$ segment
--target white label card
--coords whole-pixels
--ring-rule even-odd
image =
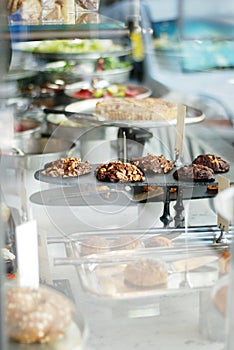
[[[33,220],[22,224],[16,227],[16,247],[18,266],[18,271],[19,279],[18,277],[19,285],[22,287],[39,288],[39,269],[38,248],[38,244],[37,225],[35,220]]]
[[[0,135],[1,133],[0,142],[0,147],[3,151],[11,149],[13,147],[14,131],[14,119],[13,108],[9,107],[1,107],[0,105]]]
[[[185,122],[186,110],[186,106],[184,105],[178,104],[177,109],[177,119],[176,130],[175,147],[176,159],[177,159],[182,156],[183,151],[184,137]]]
[[[218,175],[218,191],[219,193],[224,190],[230,187],[230,180],[225,177],[221,175]],[[217,224],[218,228],[227,233],[229,232],[229,221],[221,216],[222,215],[218,214],[217,219]]]

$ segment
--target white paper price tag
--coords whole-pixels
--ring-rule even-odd
[[[176,132],[175,145],[174,149],[175,149],[176,160],[180,158],[181,157],[183,152],[184,138],[185,121],[186,111],[186,106],[184,105],[178,104],[177,109],[177,117]]]
[[[38,241],[37,228],[36,221],[30,221],[20,225],[16,227],[16,245],[18,266],[19,284],[22,287],[39,288],[39,270],[38,247]]]
[[[0,148],[3,150],[8,149],[13,147],[14,131],[14,124],[13,109],[10,107],[0,106],[0,131],[1,135],[0,140]]]
[[[221,175],[218,175],[218,191],[219,193],[224,190],[230,187],[230,180],[225,177]],[[217,219],[217,224],[218,228],[227,233],[229,232],[229,221],[221,216],[222,215],[218,214]]]

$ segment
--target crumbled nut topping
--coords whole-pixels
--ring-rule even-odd
[[[107,164],[102,164],[98,166],[95,172],[96,176],[99,181],[120,182],[135,182],[144,181],[144,176],[142,171],[136,166],[132,164],[128,163],[123,163],[120,161],[112,161],[114,162],[110,162]]]
[[[203,154],[201,155],[200,155],[193,160],[193,164],[198,164],[206,166],[214,170],[215,173],[224,173],[228,171],[229,171],[230,165],[227,161],[224,160],[220,157],[216,155],[212,154]]]
[[[173,173],[173,177],[177,180],[190,181],[195,181],[193,182],[200,181],[214,181],[215,179],[215,175],[213,169],[209,168],[209,167],[198,164],[193,164],[191,165],[186,165],[178,169]]]
[[[86,174],[91,172],[92,169],[90,164],[88,161],[84,162],[82,162],[80,158],[76,158],[73,157],[69,158],[61,158],[55,161],[50,162],[46,164],[45,164],[44,168],[41,173],[44,175],[54,177],[75,177]]]
[[[168,161],[164,155],[157,156],[151,153],[149,153],[145,156],[140,158],[131,159],[131,164],[135,164],[137,166],[145,172],[161,174],[163,173],[165,174],[172,170],[174,166],[174,165],[173,161],[169,160]]]

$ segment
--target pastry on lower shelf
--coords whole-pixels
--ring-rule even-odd
[[[213,169],[215,173],[224,173],[230,170],[230,164],[226,161],[224,160],[220,157],[216,155],[206,153],[208,154],[204,154],[200,155],[193,160],[193,164],[198,164],[202,165],[207,166],[212,169]]]
[[[168,279],[168,271],[167,266],[164,262],[160,260],[146,259],[140,259],[133,262],[128,263],[125,268],[124,273],[125,282],[138,287],[152,287],[162,285],[167,283]]]
[[[143,186],[143,188],[142,187],[137,188],[137,191],[135,188],[134,199],[137,201],[142,201],[150,199],[161,196],[164,194],[164,190],[162,187],[156,186]],[[141,190],[143,189],[143,191]]]
[[[144,173],[155,174],[166,174],[171,171],[174,167],[174,162],[170,160],[166,159],[165,155],[160,155],[158,156],[151,153],[148,153],[146,156],[138,158],[133,158],[129,161],[133,164],[140,168]]]
[[[105,198],[109,198],[110,196],[110,187],[105,184],[96,185],[96,183],[93,184],[89,183],[83,183],[79,185],[79,187],[80,193],[86,195],[99,195]]]
[[[44,168],[41,172],[42,175],[44,175],[52,177],[61,177],[63,178],[76,177],[90,173],[92,170],[90,163],[88,161],[84,162],[82,162],[80,158],[70,157],[71,158],[67,157],[68,158],[61,158],[51,162],[44,164]]]
[[[163,121],[172,120],[177,118],[177,104],[172,102],[167,101],[160,98],[156,98],[150,97],[142,99],[135,98],[133,97],[129,98],[121,98],[121,100],[117,98],[103,99],[97,102],[96,107],[95,113],[103,117],[108,120],[132,120],[136,121],[145,120],[159,120]]]
[[[168,238],[163,236],[159,236],[159,235],[157,236],[153,236],[149,238],[145,241],[145,247],[149,248],[152,247],[171,247],[173,246],[173,242]]]
[[[93,236],[89,238],[81,243],[80,242],[81,248],[81,255],[85,256],[87,255],[105,253],[109,251],[110,249],[109,245],[109,241],[103,237],[95,236]]]
[[[9,338],[15,342],[28,344],[33,343],[52,343],[63,337],[72,319],[72,307],[70,301],[63,295],[51,289],[43,287],[36,289],[32,289],[28,287],[14,287],[6,292],[6,327]]]
[[[223,251],[220,256],[219,259],[219,270],[220,274],[227,274],[229,269],[230,261],[230,251]]]
[[[96,186],[96,190],[98,194],[99,191],[101,197],[105,199],[108,199],[110,196],[110,190],[108,186],[102,185],[100,186]]]
[[[143,191],[145,192],[149,192],[160,191],[160,193],[162,188],[158,186],[149,186],[145,185],[147,186],[143,186]]]
[[[210,182],[215,180],[215,175],[213,169],[209,168],[209,167],[198,164],[193,164],[191,165],[187,165],[183,166],[175,171],[173,174],[173,176],[176,180],[181,181],[187,181],[202,182],[202,181],[206,182]]]
[[[116,183],[117,182],[140,182],[144,180],[144,175],[142,171],[136,166],[127,162],[125,163],[124,163],[120,161],[113,161],[106,164],[102,164],[97,167],[95,171],[96,178],[100,181],[104,181]]]
[[[127,236],[121,236],[116,239],[111,245],[111,249],[114,250],[132,250],[142,248],[142,244],[140,240],[138,238],[125,235]]]

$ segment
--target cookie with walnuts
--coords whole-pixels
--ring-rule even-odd
[[[215,175],[213,169],[210,168],[206,166],[198,164],[193,164],[189,165],[185,165],[176,170],[173,174],[174,179],[181,181],[207,182],[211,182],[215,180]]]
[[[95,171],[96,178],[100,181],[105,181],[114,183],[121,182],[140,182],[145,180],[144,175],[142,171],[136,166],[130,163],[126,162],[124,163],[120,161],[113,161],[106,164],[102,164],[97,167]]]
[[[216,173],[223,173],[228,172],[230,168],[230,164],[219,156],[212,154],[206,153],[208,154],[202,154],[198,156],[194,159],[192,163],[194,164],[198,164],[206,166],[212,169]]]
[[[84,162],[82,162],[80,158],[70,157],[66,157],[68,158],[61,158],[51,162],[44,164],[44,168],[41,172],[42,175],[44,175],[52,177],[63,177],[61,178],[75,177],[87,174],[91,172],[92,168],[89,162],[88,161]]]
[[[166,159],[165,155],[160,155],[158,156],[151,153],[148,153],[146,156],[138,158],[134,158],[130,160],[131,164],[133,164],[140,168],[144,173],[155,174],[166,174],[172,170],[174,166],[174,162],[170,160]]]

